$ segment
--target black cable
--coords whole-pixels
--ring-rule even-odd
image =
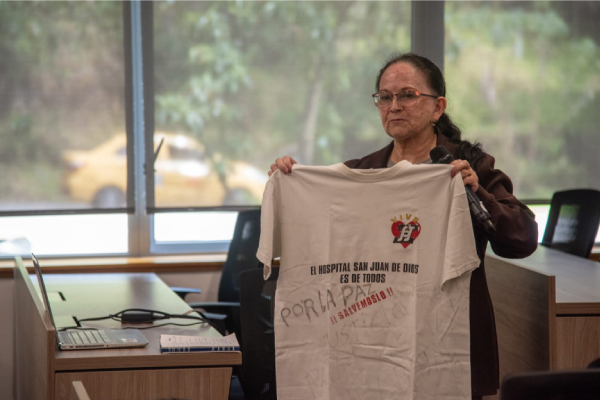
[[[189,326],[198,325],[203,323],[205,322],[197,322],[189,324],[188,324],[168,323],[146,327],[124,327],[121,329],[137,329],[141,330],[146,329],[150,329],[169,325],[180,326]]]
[[[211,320],[204,315],[201,311],[194,309],[192,310],[196,312],[196,313],[200,315],[205,321],[208,324],[223,336],[226,336],[227,333],[225,328],[219,324],[218,324],[214,321]]]
[[[123,316],[129,313],[144,313],[149,314],[147,320],[141,320],[137,321],[138,323],[153,322],[157,320],[168,319],[176,316],[163,312],[154,310],[133,308],[135,309],[129,309],[123,310],[115,314],[110,314],[104,317],[91,318],[81,319],[77,321],[81,322],[90,321],[95,321],[108,319],[112,319],[116,320],[120,322],[128,322],[123,320]]]
[[[136,329],[140,330],[145,329],[150,329],[169,325],[178,326],[189,326],[198,325],[204,323],[199,321],[194,323],[188,324],[168,323],[157,325],[150,326],[146,327],[124,327],[120,329]],[[78,327],[74,326],[76,327],[67,327],[59,329],[58,331],[66,331],[71,329],[76,330],[83,330],[96,331],[105,329],[103,328],[88,328]]]
[[[123,320],[123,315],[128,312],[141,313],[148,313],[149,320],[139,320],[138,323],[153,323],[157,321],[174,318],[183,319],[189,319],[199,321],[191,324],[185,324],[169,323],[144,327],[124,327],[121,329],[150,329],[158,327],[170,325],[179,326],[191,326],[206,323],[219,332],[222,336],[226,336],[226,331],[223,327],[206,317],[201,311],[193,310],[195,312],[199,315],[199,317],[190,315],[180,314],[171,314],[159,311],[146,309],[126,309],[114,314],[109,314],[108,316],[82,319],[79,319],[78,322],[100,321],[101,320],[111,319],[118,322],[125,323],[128,322]],[[99,330],[95,328],[71,327],[73,328],[62,328],[60,331],[69,329],[88,330]]]
[[[93,331],[94,330],[98,330],[98,328],[87,328],[75,326],[71,327],[64,327],[57,330],[60,331],[66,331],[70,329],[79,330],[89,330]]]
[[[126,309],[114,314],[107,315],[109,316],[80,319],[77,322],[84,322],[105,320],[110,319],[123,323],[127,323],[128,321],[122,317],[128,313],[145,313],[149,314],[147,320],[141,319],[135,322],[142,323],[153,323],[156,321],[175,318],[182,319],[189,319],[199,321],[199,322],[191,324],[183,324],[171,323],[158,325],[150,327],[126,327],[123,329],[149,329],[155,327],[169,325],[186,326],[195,325],[203,323],[207,323],[222,333],[220,329],[212,324],[201,312],[196,311],[201,317],[182,314],[170,314],[165,312],[146,309],[139,309]],[[96,329],[94,328],[82,328],[85,329]],[[62,328],[65,329],[72,329],[70,328]]]

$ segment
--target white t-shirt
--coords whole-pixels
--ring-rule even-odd
[[[296,399],[385,400],[412,399],[471,399],[470,370],[469,293],[470,272],[479,265],[465,190],[459,174],[452,180],[449,165],[416,165],[403,161],[388,169],[354,170],[340,164],[324,167],[294,166],[292,175],[284,175],[277,171],[269,179],[263,196],[260,246],[257,256],[265,265],[265,278],[270,275],[272,258],[281,257],[275,304],[275,338],[278,400]]]

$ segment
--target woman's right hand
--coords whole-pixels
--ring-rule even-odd
[[[268,173],[269,177],[277,170],[279,170],[284,174],[292,174],[292,166],[297,163],[294,159],[288,156],[284,156],[283,158],[277,158],[274,164],[272,164]]]

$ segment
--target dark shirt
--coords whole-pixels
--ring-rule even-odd
[[[534,214],[512,194],[513,188],[510,178],[502,172],[494,168],[495,159],[486,153],[473,167],[479,178],[479,187],[476,194],[490,213],[492,222],[496,228],[494,235],[489,235],[474,222],[474,232],[477,252],[482,264],[472,272],[470,287],[471,366],[472,395],[476,397],[496,394],[499,384],[499,367],[497,342],[494,313],[486,279],[484,263],[486,249],[489,242],[495,254],[507,258],[524,258],[533,253],[537,247],[538,229]],[[386,168],[394,145],[393,141],[386,147],[363,158],[346,161],[345,166],[357,169]],[[457,146],[442,134],[438,134],[437,145],[444,145],[457,160]]]

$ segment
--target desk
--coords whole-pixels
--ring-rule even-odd
[[[500,364],[500,378],[514,372],[574,369],[584,368],[593,360],[600,357],[600,263],[540,246],[529,258],[518,260],[504,259],[493,254],[486,255],[486,270],[490,292],[494,306],[498,337]]]
[[[160,354],[159,334],[180,334],[218,336],[217,332],[204,324],[187,327],[169,326],[141,331],[150,343],[145,349],[57,351],[55,347],[55,332],[46,314],[38,289],[35,275],[30,276],[19,259],[14,271],[15,283],[16,392],[18,400],[53,400],[68,399],[72,381],[81,381],[92,399],[107,398],[111,399],[144,400],[175,397],[185,399],[227,399],[231,377],[232,366],[241,364],[241,352],[222,353]],[[189,306],[175,294],[154,274],[101,274],[55,275],[45,274],[44,278],[48,292],[62,292],[65,302],[53,295],[51,305],[57,325],[68,325],[68,316],[75,315],[79,318],[106,316],[128,308],[145,308],[180,314],[189,310]],[[120,322],[109,320],[85,326],[109,328],[121,328]],[[190,320],[171,320],[180,323],[190,323]]]

